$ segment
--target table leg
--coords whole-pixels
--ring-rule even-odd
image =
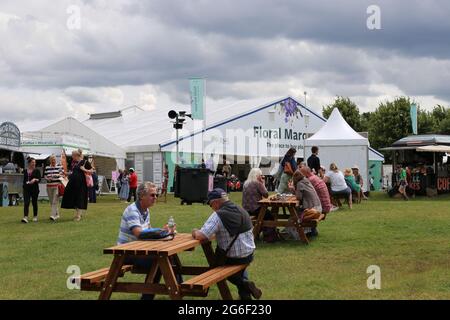
[[[145,284],[158,284],[160,281],[161,277],[161,273],[159,269],[159,266],[156,260],[156,258],[149,272],[146,277],[145,282]],[[155,294],[148,294],[148,299],[154,300]]]
[[[182,298],[180,289],[178,284],[170,261],[168,256],[160,255],[158,257],[158,263],[161,270],[164,281],[167,288],[168,289],[170,298],[174,300],[178,300]]]
[[[104,284],[102,288],[99,296],[99,300],[109,300],[115,286],[124,262],[125,255],[119,254],[121,255],[115,255],[109,271]]]
[[[267,210],[267,206],[263,205],[261,208],[257,219],[253,230],[254,235],[254,239],[257,240],[261,231],[262,226],[266,210]]]
[[[233,300],[232,297],[231,293],[227,284],[226,280],[224,280],[217,283],[217,284],[220,294],[223,300]],[[210,267],[213,265],[214,261],[214,251],[213,249],[210,241],[202,243],[202,247]]]
[[[295,228],[296,228],[301,240],[307,244],[309,244],[309,241],[304,232],[304,230],[300,223],[297,215],[295,211],[295,208],[291,207],[289,207],[289,211],[291,215],[291,219],[293,222]]]

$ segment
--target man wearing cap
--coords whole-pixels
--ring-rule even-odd
[[[129,179],[129,188],[130,188],[128,197],[127,202],[130,202],[131,200],[131,196],[133,195],[134,202],[136,202],[137,199],[136,192],[138,181],[137,175],[136,174],[134,170],[134,168],[130,168],[129,171],[130,172]]]
[[[235,237],[236,239],[228,251],[225,265],[233,265],[250,264],[253,259],[253,254],[255,247],[251,220],[249,214],[242,208],[233,203],[229,200],[226,192],[223,189],[217,188],[208,193],[208,203],[214,211],[200,230],[196,229],[192,231],[193,238],[202,241],[209,241],[215,234],[218,246],[225,251],[229,246]],[[237,287],[241,300],[251,300],[252,296],[258,300],[261,296],[262,292],[253,282],[248,280],[248,273],[245,269],[227,279]]]

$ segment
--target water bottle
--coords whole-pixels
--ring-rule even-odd
[[[167,224],[168,225],[168,229],[169,233],[176,233],[175,227],[176,225],[175,221],[173,217],[174,216],[170,216]]]

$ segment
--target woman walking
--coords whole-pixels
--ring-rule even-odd
[[[71,172],[69,176],[69,180],[64,192],[61,207],[67,209],[75,209],[75,214],[74,221],[80,221],[82,216],[82,210],[87,210],[88,196],[88,189],[85,174],[92,174],[91,166],[89,162],[82,159],[82,153],[80,149],[72,152]]]
[[[50,165],[45,168],[44,176],[47,181],[47,192],[49,200],[51,207],[51,211],[50,220],[55,221],[59,218],[59,201],[58,188],[61,183],[60,180],[63,174],[62,166],[58,165],[57,164],[55,155],[50,156],[50,157]]]
[[[38,209],[38,205],[37,201],[39,192],[39,182],[41,178],[40,171],[36,167],[36,160],[33,158],[28,158],[28,168],[24,171],[23,182],[24,209],[24,216],[21,221],[24,223],[28,223],[29,207],[31,201],[33,208],[33,221],[37,223]]]
[[[121,181],[121,188],[120,192],[119,197],[121,200],[127,201],[129,194],[129,177],[127,171],[124,171],[122,175]]]

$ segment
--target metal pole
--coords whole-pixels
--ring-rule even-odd
[[[176,164],[179,164],[179,139],[178,126],[176,129]],[[178,125],[178,115],[176,118],[176,125]]]

